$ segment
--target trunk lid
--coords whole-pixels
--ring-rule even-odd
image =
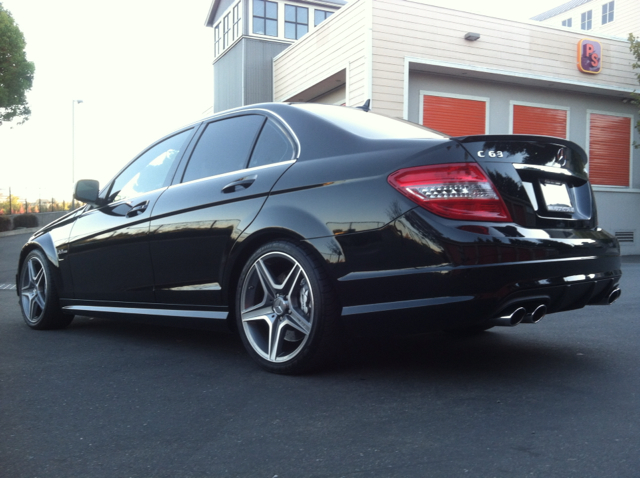
[[[584,150],[578,145],[570,141],[553,137],[526,135],[484,135],[455,138],[481,166],[489,176],[505,202],[514,222],[524,227],[546,229],[586,229],[596,227],[597,223],[595,204],[588,179],[587,156]]]

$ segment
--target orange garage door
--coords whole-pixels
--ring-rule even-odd
[[[423,125],[430,128],[451,136],[459,136],[481,134],[486,134],[486,101],[455,98],[429,95],[424,95],[423,100]]]
[[[553,136],[562,138],[566,138],[567,126],[567,111],[559,109],[536,107],[521,105],[513,105],[513,134],[529,134]]]
[[[631,124],[631,118],[604,114],[589,113],[589,171],[590,179],[593,184],[619,186],[629,186],[630,172]]]

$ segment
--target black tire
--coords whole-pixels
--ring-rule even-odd
[[[67,327],[75,316],[63,314],[59,304],[58,296],[52,276],[48,259],[41,251],[36,249],[30,252],[26,257],[22,265],[18,282],[19,300],[23,318],[29,327],[40,330],[51,329],[58,329]]]
[[[236,313],[237,327],[244,345],[250,356],[265,369],[271,372],[283,374],[298,374],[314,370],[333,361],[336,357],[340,341],[344,335],[339,332],[339,309],[333,289],[321,262],[303,246],[285,240],[268,243],[261,247],[249,258],[242,271],[238,282],[236,298]]]

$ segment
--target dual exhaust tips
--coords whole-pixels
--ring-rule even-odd
[[[517,307],[509,313],[490,319],[487,323],[493,326],[507,326],[512,327],[521,323],[537,323],[547,314],[547,306],[544,304],[539,304],[529,313],[525,307]],[[621,297],[621,288],[616,286],[609,294],[594,305],[610,305]]]
[[[539,304],[530,314],[524,307],[518,307],[510,313],[490,319],[489,324],[496,326],[507,326],[512,327],[521,323],[537,323],[547,314],[547,306],[543,304]]]

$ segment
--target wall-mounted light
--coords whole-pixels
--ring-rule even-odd
[[[464,39],[470,41],[475,41],[479,39],[480,38],[480,34],[479,33],[469,32],[465,34]]]

